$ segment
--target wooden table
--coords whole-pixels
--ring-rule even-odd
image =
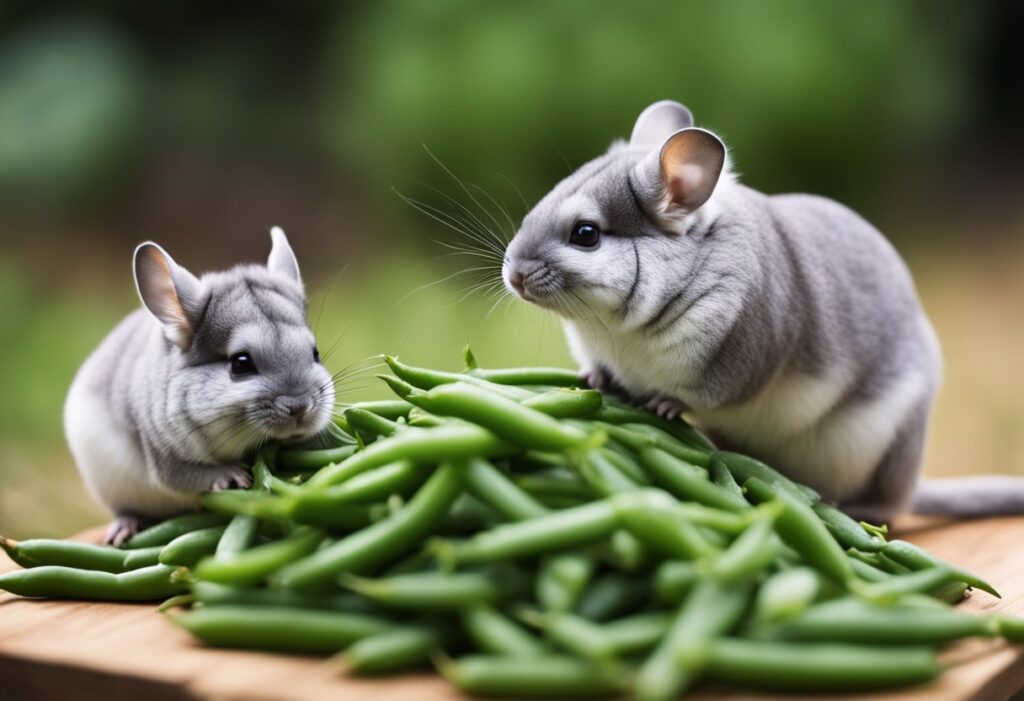
[[[209,699],[278,701],[285,699],[321,700],[430,701],[465,699],[444,681],[426,674],[383,680],[364,680],[344,676],[337,664],[320,659],[202,648],[156,613],[153,604],[139,605],[23,600],[7,594],[0,595],[0,696],[4,701],[24,698],[84,701]],[[1024,518],[1003,518],[954,523],[905,524],[903,535],[937,555],[969,569],[989,580],[1004,594],[1002,601],[976,591],[961,607],[975,612],[1003,612],[1024,616]],[[987,640],[971,640],[951,647],[943,658],[959,663],[934,684],[896,693],[833,697],[877,701],[1003,701],[1024,687],[1024,647]],[[704,701],[764,701],[782,698],[706,689],[692,698]],[[0,570],[12,569],[15,565],[5,558],[0,561]],[[83,539],[97,539],[97,530],[82,535]]]

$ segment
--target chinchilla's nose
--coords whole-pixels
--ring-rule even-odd
[[[516,262],[509,271],[509,285],[522,297],[525,292],[525,283],[528,278],[544,266],[542,261],[531,259],[523,259]]]
[[[290,417],[300,420],[304,418],[308,413],[310,409],[310,405],[308,399],[304,397],[292,396],[282,396],[277,398],[276,402],[282,410],[286,411]]]
[[[524,277],[522,273],[517,270],[511,272],[509,276],[509,282],[516,292],[521,295],[524,293],[524,289],[523,285]]]

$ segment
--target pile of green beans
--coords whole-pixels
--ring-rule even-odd
[[[415,367],[387,357],[392,374],[383,378],[397,398],[348,406],[325,434],[306,446],[265,449],[255,456],[253,488],[204,495],[205,510],[172,518],[134,535],[122,549],[57,540],[0,541],[0,546],[24,569],[0,575],[0,588],[24,596],[133,601],[167,599],[168,618],[207,645],[334,656],[349,674],[384,675],[431,666],[466,694],[514,697],[624,696],[653,701],[674,699],[703,681],[794,692],[875,690],[929,682],[942,672],[935,655],[942,646],[964,637],[997,637],[1024,642],[1024,621],[997,615],[973,616],[953,608],[970,587],[999,596],[985,581],[900,540],[886,540],[886,529],[856,522],[809,489],[753,458],[721,450],[684,420],[666,421],[579,384],[574,373],[556,368],[481,369],[467,348],[463,373]]]

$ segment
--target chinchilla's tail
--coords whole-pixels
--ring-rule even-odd
[[[912,498],[909,510],[912,513],[932,516],[975,517],[1024,514],[1024,478],[1007,476],[984,475],[980,476],[921,480]]]

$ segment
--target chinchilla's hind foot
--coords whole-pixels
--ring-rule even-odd
[[[645,408],[660,417],[669,420],[674,420],[687,410],[687,406],[678,400],[672,398],[661,396],[656,396],[650,400],[645,404]]]
[[[116,547],[120,547],[130,538],[140,531],[144,525],[143,519],[138,516],[130,514],[119,514],[109,526],[104,538],[104,544]]]

